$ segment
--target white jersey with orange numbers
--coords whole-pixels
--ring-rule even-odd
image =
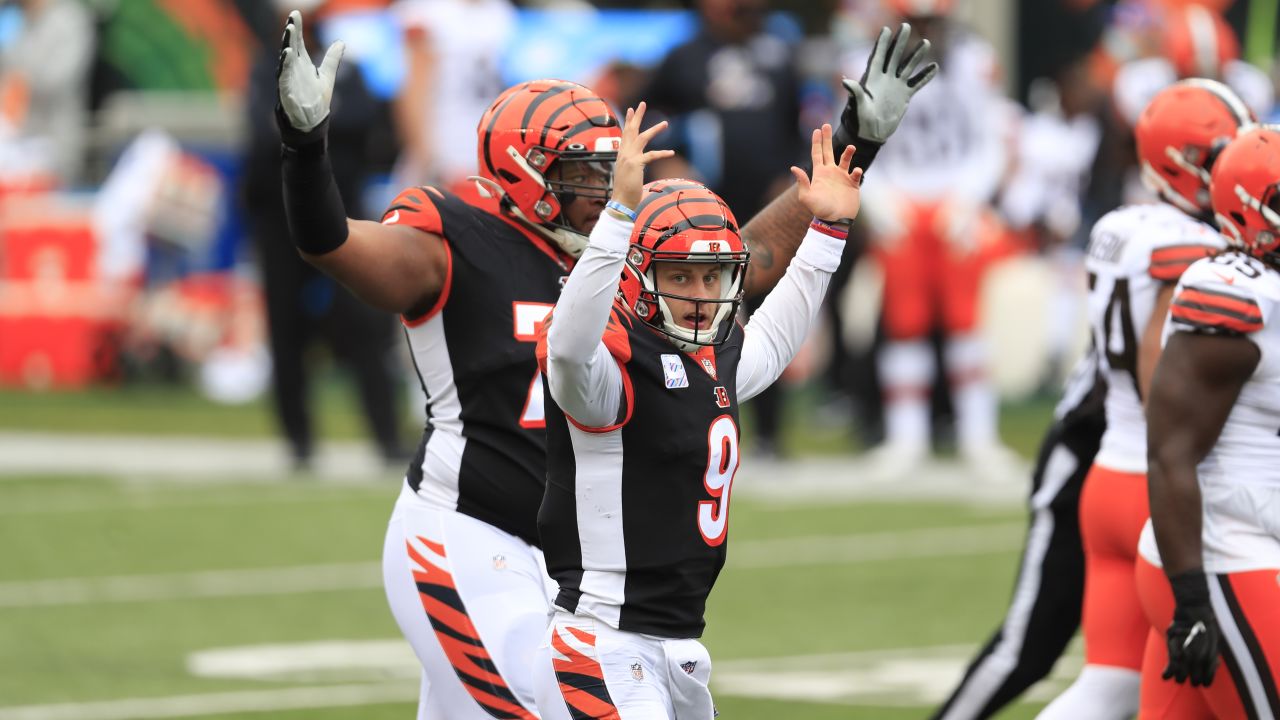
[[[979,204],[992,200],[1006,171],[1013,138],[1014,110],[1001,91],[998,59],[994,48],[982,38],[955,30],[951,36],[937,76],[914,96],[892,140],[878,153],[874,169],[876,182],[866,185],[864,201],[881,192],[904,194],[914,200],[936,200],[958,196]],[[870,51],[866,49],[850,53],[843,64],[846,76],[861,77]],[[864,202],[867,209],[875,202]]]
[[[1214,446],[1197,468],[1201,486],[1238,484],[1280,486],[1280,358],[1280,274],[1255,258],[1239,253],[1228,253],[1194,263],[1182,276],[1170,306],[1170,317],[1165,329],[1165,339],[1174,332],[1183,331],[1243,336],[1256,344],[1260,352],[1260,360],[1253,374],[1243,387]]]
[[[1161,285],[1175,282],[1191,264],[1223,248],[1225,243],[1215,229],[1164,203],[1123,207],[1104,215],[1092,229],[1086,261],[1090,287],[1088,301],[1089,321],[1102,372],[1107,380],[1106,415],[1107,427],[1094,463],[1118,472],[1146,473],[1146,426],[1143,403],[1138,384],[1138,349],[1156,303]]]
[[[1130,61],[1121,66],[1117,72],[1113,85],[1113,99],[1119,114],[1132,128],[1136,123],[1138,116],[1156,94],[1179,79],[1171,62],[1161,56]],[[1274,86],[1266,73],[1258,68],[1243,61],[1233,60],[1224,64],[1222,82],[1232,89],[1258,118],[1267,118],[1274,103]]]

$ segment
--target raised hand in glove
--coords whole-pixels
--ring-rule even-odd
[[[1212,682],[1219,660],[1220,631],[1211,607],[1206,577],[1202,570],[1192,570],[1170,578],[1176,604],[1173,621],[1166,632],[1169,661],[1161,677],[1181,683],[1189,680],[1192,686],[1207,686]]]
[[[277,120],[285,143],[309,140],[308,136],[328,117],[337,71],[346,46],[340,41],[333,43],[328,49],[319,67],[315,67],[304,45],[301,14],[295,10],[289,14],[284,31],[277,71],[278,89]]]
[[[896,130],[912,97],[937,74],[939,67],[936,61],[921,65],[930,48],[930,41],[924,39],[908,53],[907,48],[911,33],[910,25],[904,22],[894,34],[887,26],[881,29],[862,77],[858,82],[846,77],[842,83],[850,95],[834,137],[836,152],[851,144],[859,149],[854,164],[865,168],[878,149]]]

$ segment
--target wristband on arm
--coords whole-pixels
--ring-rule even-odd
[[[810,228],[825,235],[842,240],[846,240],[850,232],[851,220],[846,219],[836,220],[826,220],[814,217],[811,222]]]
[[[286,119],[279,123],[282,137],[282,174],[284,203],[291,236],[297,248],[308,255],[323,255],[337,249],[346,241],[349,232],[345,210],[333,173],[327,151],[327,137],[328,117],[308,132],[295,131]],[[277,107],[277,116],[283,113]]]

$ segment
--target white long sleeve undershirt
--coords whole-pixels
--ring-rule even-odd
[[[632,225],[604,212],[590,235],[589,244],[571,273],[555,309],[547,340],[547,380],[550,393],[562,409],[579,424],[589,427],[606,427],[617,422],[623,397],[623,380],[619,366],[602,340],[625,261]],[[743,345],[737,372],[737,397],[741,403],[759,394],[777,380],[801,346],[815,320],[833,272],[838,266],[845,241],[810,229],[782,279],[745,325]]]

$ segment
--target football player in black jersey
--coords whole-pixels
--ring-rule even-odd
[[[428,403],[428,422],[388,528],[384,550],[384,582],[393,614],[425,668],[420,715],[466,720],[535,717],[531,657],[543,634],[554,588],[545,573],[536,524],[546,465],[542,383],[534,353],[535,327],[559,297],[561,285],[604,207],[619,135],[618,123],[602,99],[578,84],[553,80],[527,82],[507,90],[496,100],[478,124],[478,177],[466,198],[430,187],[408,188],[397,197],[379,223],[348,220],[333,181],[326,150],[326,122],[342,43],[331,45],[317,69],[302,44],[300,14],[293,13],[286,27],[280,62],[277,119],[282,133],[284,192],[292,238],[306,260],[342,282],[368,304],[401,315]],[[857,140],[863,165],[895,128],[911,96],[933,76],[937,66],[920,64],[921,52],[905,52],[905,32],[884,43],[860,86],[876,91],[850,103],[835,134],[840,148]],[[792,190],[760,213],[755,230],[744,228],[760,270],[746,279],[747,291],[765,291],[779,280],[782,265],[795,251],[810,216]]]
[[[662,180],[642,187],[643,165],[671,152],[644,148],[664,122],[640,133],[644,104],[627,115],[615,169],[614,192],[564,290],[538,345],[547,385],[547,486],[538,521],[549,571],[558,584],[554,615],[535,675],[538,707],[545,720],[630,717],[710,720],[715,713],[708,688],[711,661],[701,643],[706,599],[725,561],[732,485],[739,461],[738,405],[774,383],[807,336],[842,254],[849,225],[859,211],[861,169],[851,167],[853,147],[834,157],[830,125],[812,134],[812,178],[795,167],[799,199],[815,218],[783,278],[744,327],[736,321],[749,256],[732,213],[717,195],[693,180]]]

